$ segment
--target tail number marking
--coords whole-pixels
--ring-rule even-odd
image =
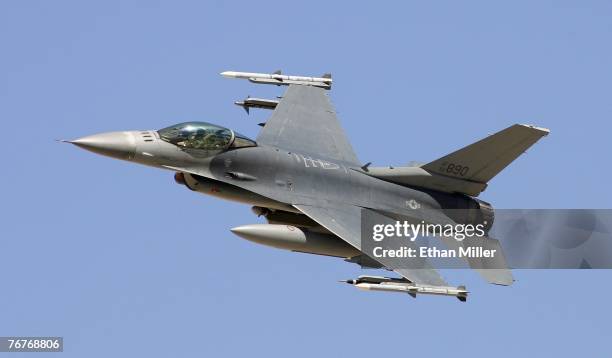
[[[440,168],[440,171],[444,173],[451,174],[462,177],[466,175],[469,171],[469,167],[453,163],[448,163],[444,162]]]

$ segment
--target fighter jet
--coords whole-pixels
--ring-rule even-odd
[[[434,267],[428,262],[423,262],[417,267],[398,267],[388,258],[374,258],[363,253],[361,219],[364,214],[372,214],[382,223],[393,223],[399,220],[424,220],[435,223],[486,223],[488,229],[493,222],[494,210],[490,204],[476,198],[486,188],[489,181],[550,130],[530,125],[516,124],[456,151],[425,164],[405,166],[376,167],[360,162],[343,131],[327,93],[332,87],[332,75],[326,74],[320,77],[286,76],[278,71],[272,74],[231,72],[220,73],[225,77],[246,79],[254,83],[288,86],[283,95],[276,100],[249,98],[235,103],[244,108],[262,108],[273,112],[254,140],[220,125],[204,122],[189,122],[176,124],[157,130],[121,131],[96,134],[68,141],[76,146],[101,155],[173,171],[175,181],[193,191],[250,205],[256,215],[265,217],[268,223],[247,225],[230,229],[240,237],[260,244],[297,252],[337,257],[364,267],[393,270],[401,277],[363,276],[343,281],[360,289],[408,293],[413,297],[420,293],[453,296],[465,302],[468,292],[464,286],[449,286]],[[505,266],[488,269],[476,260],[467,259],[469,266],[478,271],[488,282],[509,286],[513,281],[511,271]],[[452,209],[469,209],[478,215],[456,215]],[[491,245],[498,247],[499,241],[487,237]]]

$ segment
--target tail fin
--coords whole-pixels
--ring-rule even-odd
[[[549,133],[548,129],[527,125],[516,124],[492,135],[441,158],[424,165],[404,167],[389,167],[371,168],[367,165],[362,168],[367,175],[402,185],[421,187],[451,193],[461,193],[477,197],[487,186],[487,182],[496,175],[541,138]]]
[[[549,133],[548,129],[528,125],[516,124],[436,160],[422,166],[421,168],[429,172],[462,180],[485,184],[541,138]]]

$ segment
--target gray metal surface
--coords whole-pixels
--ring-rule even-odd
[[[289,150],[318,155],[324,158],[339,160],[355,164],[359,162],[336,117],[335,111],[324,89],[310,86],[290,85],[282,99],[256,139],[258,143],[280,147]]]
[[[330,231],[361,251],[361,208],[354,206],[328,202],[325,207],[319,207],[303,205],[296,205],[294,206],[314,220],[318,222]],[[423,262],[422,267],[414,269],[402,268],[393,270],[412,282],[421,284],[441,286],[446,286],[447,284],[435,269],[430,266],[427,262]],[[394,220],[387,218],[383,218],[378,222],[385,223],[393,223]],[[386,259],[376,259],[385,266],[389,266]]]
[[[516,124],[443,157],[422,166],[422,168],[430,172],[479,183],[486,183],[496,175],[541,138],[549,134],[549,130],[529,125]]]

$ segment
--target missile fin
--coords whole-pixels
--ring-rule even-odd
[[[368,162],[362,166],[361,169],[366,172],[368,172],[368,168],[372,163],[373,162]]]
[[[459,290],[464,292],[461,292],[456,296],[458,300],[462,302],[466,302],[468,293],[466,290],[466,286],[464,285],[460,285],[456,288]]]

